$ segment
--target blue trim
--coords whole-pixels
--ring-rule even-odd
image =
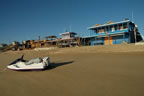
[[[128,29],[124,29],[122,30],[110,31],[107,33],[112,34],[123,33],[128,32]]]

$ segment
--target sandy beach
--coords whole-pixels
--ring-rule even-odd
[[[16,52],[11,51],[2,53],[0,53],[0,71],[4,72],[0,72],[0,96],[144,96],[144,90],[143,92],[144,86],[144,46],[126,45],[116,45],[114,46],[109,46],[87,47],[63,48],[57,48],[52,50],[38,51],[31,50],[27,50]],[[54,64],[48,70],[42,71],[16,71],[8,70],[3,71],[6,67],[10,63],[14,60],[21,56],[23,54],[26,56],[23,58],[29,60],[33,58],[49,56],[52,64]]]

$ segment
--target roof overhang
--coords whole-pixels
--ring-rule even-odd
[[[117,22],[110,24],[106,24],[98,26],[89,27],[88,29],[91,30],[92,29],[99,28],[107,26],[115,25],[118,24],[132,22],[129,20],[124,20],[126,21]]]
[[[77,33],[73,32],[63,32],[65,33],[61,33],[60,35],[64,35],[71,34],[77,35]]]

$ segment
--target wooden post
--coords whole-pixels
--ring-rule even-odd
[[[137,40],[136,36],[136,33],[137,29],[138,28],[134,27],[134,31],[135,43],[137,42],[136,38]]]

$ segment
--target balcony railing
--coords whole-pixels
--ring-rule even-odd
[[[128,32],[128,29],[123,29],[121,30],[117,30],[105,32],[98,33],[94,32],[91,33],[91,36],[94,36],[92,35],[97,36],[103,35],[114,34],[123,33]]]

